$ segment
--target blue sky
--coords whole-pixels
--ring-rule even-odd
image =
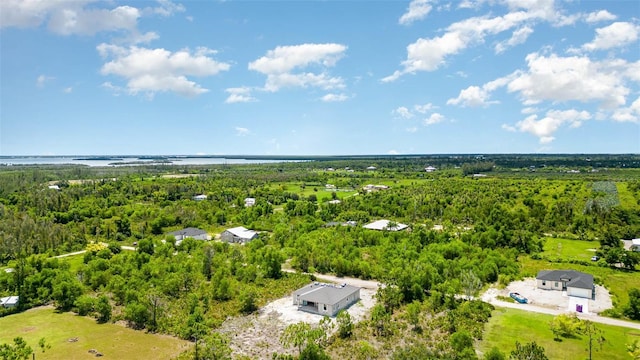
[[[4,0],[0,2],[0,155],[194,154],[321,155],[354,154],[511,153],[640,153],[640,1],[469,0],[465,1],[180,1]]]

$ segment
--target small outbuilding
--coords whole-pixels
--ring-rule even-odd
[[[203,230],[196,228],[189,227],[184,229],[175,231],[168,233],[168,235],[174,236],[176,240],[176,244],[178,245],[186,238],[192,238],[198,240],[209,240],[207,232]]]
[[[536,277],[537,287],[541,289],[562,291],[566,291],[567,295],[570,296],[592,299],[595,294],[593,275],[573,270],[540,270]]]
[[[202,201],[207,199],[207,195],[203,194],[198,194],[200,195],[196,195],[192,197],[193,200],[198,201]]]
[[[246,243],[258,237],[258,233],[256,231],[247,229],[241,226],[240,227],[236,227],[225,230],[220,236],[221,240],[226,242],[233,243]]]
[[[631,240],[631,245],[629,250],[632,251],[640,252],[640,238],[636,238]]]
[[[248,197],[244,199],[245,208],[246,207],[250,207],[255,205],[256,201],[256,199],[254,198]]]
[[[4,297],[0,298],[0,305],[4,308],[12,308],[16,307],[19,301],[19,296],[10,296],[8,297]]]
[[[335,316],[339,311],[347,308],[358,301],[360,298],[360,288],[345,284],[331,284],[315,282],[295,291],[292,295],[293,304],[298,306],[298,310],[304,311],[320,315]]]
[[[393,223],[389,220],[383,220],[378,220],[368,224],[364,225],[363,228],[367,229],[383,231],[400,231],[408,228],[408,225],[400,223]]]

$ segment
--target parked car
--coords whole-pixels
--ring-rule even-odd
[[[597,261],[599,260],[599,256],[592,256],[591,259],[591,261]]]
[[[524,304],[528,303],[528,299],[525,297],[516,292],[513,292],[509,294],[511,298],[512,298],[519,303]]]

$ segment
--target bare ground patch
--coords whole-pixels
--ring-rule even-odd
[[[234,356],[245,356],[252,359],[270,359],[273,352],[282,353],[290,352],[294,349],[284,349],[279,341],[281,335],[286,326],[300,322],[305,322],[316,326],[321,320],[322,316],[301,311],[294,305],[291,296],[287,296],[272,302],[263,307],[255,314],[230,318],[223,323],[219,331],[230,338],[230,345]],[[375,303],[375,290],[362,288],[360,301],[353,305],[347,310],[355,323],[364,319]],[[335,323],[335,318],[331,320]]]

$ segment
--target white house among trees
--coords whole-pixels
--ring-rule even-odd
[[[174,236],[176,240],[176,244],[178,245],[186,238],[192,238],[198,240],[208,240],[209,238],[207,232],[197,228],[193,228],[192,227],[179,230],[168,233],[168,235]]]
[[[221,240],[226,242],[233,243],[246,243],[258,237],[258,233],[256,231],[247,229],[241,226],[239,227],[231,228],[224,231],[220,236]]]
[[[340,310],[345,309],[357,302],[360,298],[360,288],[345,284],[338,285],[316,282],[314,282],[294,292],[292,296],[293,300],[293,304],[298,306],[298,310],[309,312],[322,315],[335,316]]]

